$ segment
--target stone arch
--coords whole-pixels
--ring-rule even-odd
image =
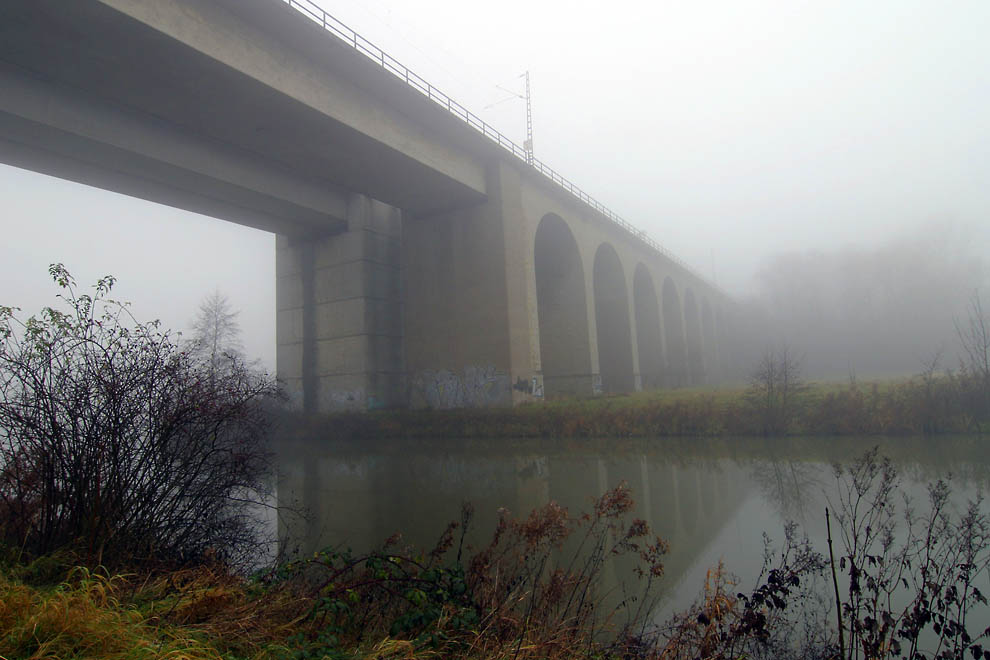
[[[640,376],[642,389],[655,389],[663,386],[663,366],[662,337],[660,323],[659,304],[652,278],[648,270],[642,263],[638,263],[634,271],[633,294]]]
[[[534,243],[534,266],[536,283],[540,354],[545,394],[591,394],[591,357],[584,274],[577,242],[565,221],[555,214],[548,214],[541,219],[536,231]]]
[[[703,348],[701,327],[696,299],[693,292],[690,288],[686,288],[684,299],[684,314],[689,381],[693,385],[701,384],[704,380]]]
[[[676,287],[671,278],[667,276],[664,280],[662,291],[662,304],[667,363],[668,385],[675,387],[682,387],[688,384],[687,373],[687,351],[685,343],[683,313]]]
[[[708,366],[707,372],[710,380],[717,367],[717,347],[715,321],[711,306],[707,298],[703,298],[701,306],[701,317],[702,333],[704,341],[704,348],[706,352],[706,363]]]
[[[610,393],[631,392],[635,387],[634,380],[628,295],[623,267],[616,251],[609,243],[602,243],[596,251],[593,270],[593,281],[599,365],[603,392]]]

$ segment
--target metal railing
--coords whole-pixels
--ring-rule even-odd
[[[714,288],[722,290],[643,231],[634,226],[537,158],[528,159],[525,149],[444,93],[370,41],[324,10],[312,0],[280,0],[376,63],[479,132],[545,176],[572,195],[597,211],[647,246]]]

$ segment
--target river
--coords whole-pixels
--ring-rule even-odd
[[[764,533],[779,543],[786,521],[795,521],[819,551],[826,552],[824,510],[838,503],[833,463],[851,461],[875,445],[894,462],[906,492],[923,505],[928,483],[952,475],[954,506],[963,506],[990,484],[990,445],[977,436],[925,438],[779,438],[543,440],[474,440],[350,442],[319,438],[286,442],[279,447],[278,501],[283,510],[280,532],[291,547],[306,552],[328,545],[363,551],[379,547],[385,539],[400,531],[405,542],[424,549],[431,548],[449,521],[459,520],[462,502],[471,502],[475,511],[469,542],[479,546],[489,538],[502,508],[521,516],[553,500],[573,514],[589,510],[593,499],[621,483],[627,484],[635,501],[634,513],[669,543],[658,618],[687,607],[698,597],[708,569],[723,561],[726,569],[740,578],[740,590],[752,587],[764,560]],[[606,580],[621,581],[626,565],[607,567]]]

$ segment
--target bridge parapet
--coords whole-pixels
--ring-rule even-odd
[[[677,264],[683,269],[713,288],[718,288],[716,284],[709,282],[688,264],[667,249],[657,240],[625,219],[541,160],[535,157],[521,146],[409,68],[325,10],[312,0],[277,0],[285,3],[316,24],[377,64],[385,71],[395,76],[455,117],[461,120],[510,154],[607,219],[652,250]]]

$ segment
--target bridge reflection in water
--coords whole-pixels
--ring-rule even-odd
[[[762,560],[763,531],[780,541],[784,521],[796,520],[814,541],[824,539],[822,512],[834,482],[831,464],[849,460],[876,443],[872,439],[698,440],[513,441],[509,440],[334,442],[296,435],[279,446],[278,502],[282,509],[280,534],[289,549],[307,553],[325,546],[349,547],[356,551],[371,550],[398,531],[406,543],[425,550],[431,549],[448,522],[459,519],[462,502],[471,502],[475,511],[469,542],[477,547],[489,539],[503,507],[520,517],[553,500],[575,515],[591,509],[593,499],[624,481],[632,490],[635,506],[633,516],[645,519],[653,530],[670,543],[662,586],[668,607],[685,608],[700,590],[706,571],[724,557],[728,569],[743,575],[742,589],[755,577]],[[885,442],[881,450],[893,458],[916,496],[924,496],[924,484],[952,472],[961,499],[990,484],[990,453],[978,438],[895,440]],[[605,567],[605,583],[610,589],[632,581],[632,560],[612,561]]]

